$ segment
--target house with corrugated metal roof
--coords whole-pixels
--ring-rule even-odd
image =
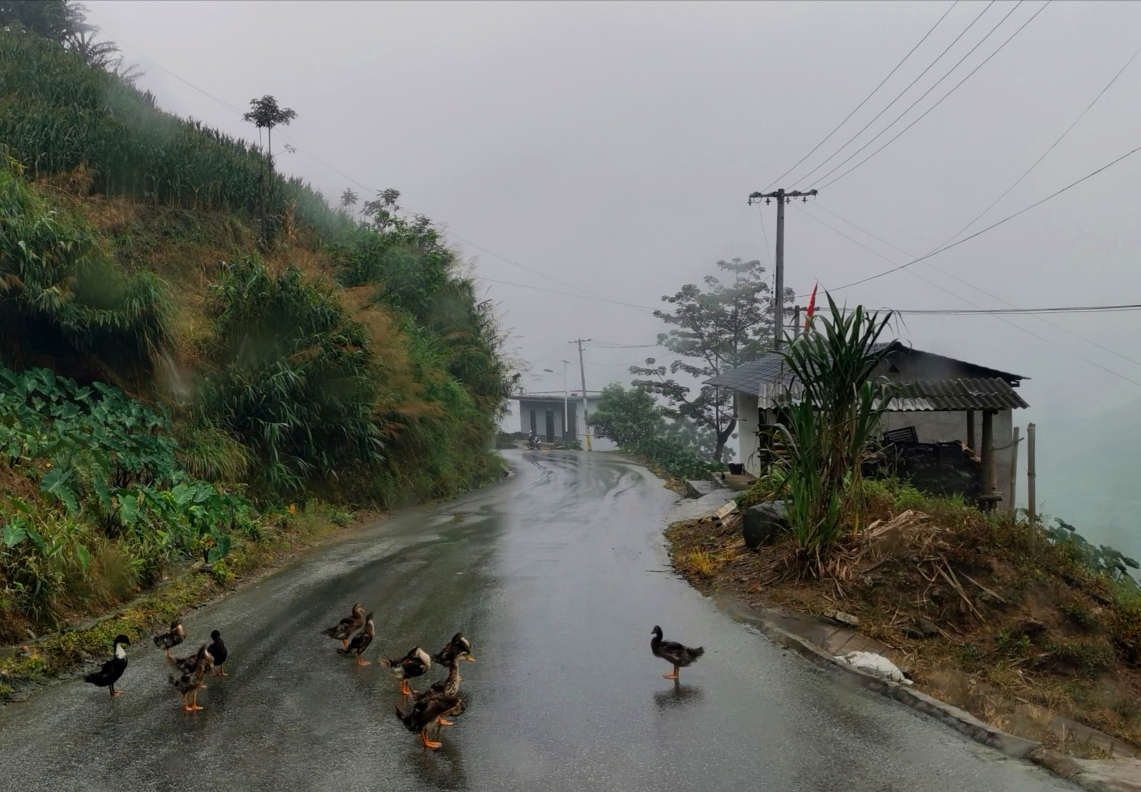
[[[890,351],[871,376],[887,378],[897,386],[880,427],[886,437],[924,443],[961,441],[981,456],[984,475],[990,477],[989,487],[1001,494],[1010,492],[1010,463],[1013,452],[1013,411],[1029,407],[1016,390],[1024,376],[908,347],[897,340],[886,345]],[[765,442],[782,406],[797,397],[800,387],[781,355],[772,353],[707,380],[707,384],[734,390],[738,425],[739,459],[750,473],[758,474],[764,463]]]

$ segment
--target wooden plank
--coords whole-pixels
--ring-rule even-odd
[[[1018,448],[1020,441],[1020,426],[1013,426],[1011,459],[1009,477],[1009,512],[1013,518],[1016,512],[1016,501],[1018,462]]]
[[[1032,526],[1036,523],[1036,480],[1035,451],[1036,429],[1035,424],[1029,423],[1027,429],[1027,440],[1028,500],[1028,519]]]

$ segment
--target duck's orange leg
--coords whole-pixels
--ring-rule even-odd
[[[400,693],[405,696],[410,695],[410,690],[409,685],[406,679],[401,681],[401,686]]]
[[[347,648],[348,643],[347,639],[342,639],[343,648]]]
[[[202,710],[203,708],[197,704],[197,696],[199,691],[195,691],[192,695],[192,710]],[[204,684],[202,687],[205,688]]]
[[[183,706],[184,711],[189,712],[193,710],[187,702],[187,694],[182,694]]]
[[[426,734],[426,730],[420,732],[420,737],[425,748],[430,749],[437,749],[443,746],[441,742],[429,740]]]
[[[370,665],[370,661],[364,661],[359,653],[356,657],[356,664],[359,666],[365,666]]]
[[[679,667],[675,665],[674,670],[672,674],[663,674],[664,678],[675,680],[679,679]]]
[[[447,726],[454,725],[454,721],[449,721],[442,717],[438,717],[436,722],[441,726]]]

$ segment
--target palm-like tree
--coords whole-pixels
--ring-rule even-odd
[[[351,212],[353,207],[358,203],[359,197],[357,193],[350,188],[346,188],[340,198],[340,207],[345,210]]]
[[[288,125],[298,115],[291,109],[281,107],[273,95],[266,95],[251,100],[251,111],[244,114],[243,119],[254,124],[258,129],[267,129],[267,159],[269,166],[269,181],[272,186],[274,173],[272,149],[272,129],[279,125]],[[262,209],[262,225],[263,239],[266,235],[264,171],[263,172]]]

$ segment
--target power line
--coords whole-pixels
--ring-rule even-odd
[[[538,291],[585,299],[595,300],[632,308],[651,311],[656,310],[651,307],[613,300],[588,294],[579,294],[523,284],[491,278],[481,275],[471,275],[472,278],[505,285],[509,285]]]
[[[767,259],[770,265],[770,270],[773,266],[772,253],[770,249],[764,219],[763,210],[758,203],[758,209],[764,242],[764,245]]]
[[[1014,219],[1091,178],[1097,175],[1141,150],[1139,146],[1105,165],[1040,200],[1009,216],[967,237],[939,248],[923,256],[889,270],[844,285],[833,290],[838,291],[873,280],[906,268],[960,245]]]
[[[918,123],[950,96],[1001,51],[1053,1],[1048,0],[1043,5],[994,51],[937,101],[906,127],[884,144],[851,168],[825,184],[821,189],[828,187],[853,172],[886,148]],[[817,179],[817,183],[843,165],[841,164],[824,176]],[[1015,9],[1013,9],[991,32],[997,29]],[[1020,5],[1023,0],[1018,0]]]
[[[839,169],[858,155],[898,123],[916,106],[947,78],[988,39],[992,36],[1020,6],[1024,0],[1019,1],[972,47],[949,69],[922,94],[888,124],[849,156],[822,176],[818,177],[812,184],[820,182]]]
[[[982,17],[996,1],[992,0],[984,8],[935,59],[884,108],[832,154],[820,163],[801,179],[797,182],[805,181],[840,153],[881,117],[913,87],[929,70],[935,66]]]
[[[449,232],[450,237],[518,268],[595,298],[621,305],[654,310],[651,308],[615,301],[601,295],[517,262],[454,232]],[[111,34],[117,42],[171,76],[236,114],[242,115],[243,111],[218,97],[195,85],[133,47],[128,47]],[[362,189],[375,194],[380,192],[357,180],[321,157],[302,146],[282,131],[278,131],[279,137],[294,146],[296,150],[312,159],[336,174]],[[485,280],[528,288],[539,288],[485,278]],[[565,294],[554,290],[544,290],[554,293]]]
[[[849,114],[810,151],[799,160],[791,167],[765,187],[761,192],[766,192],[774,185],[783,179],[813,154],[842,127],[858,111],[869,101],[910,57],[927,38],[931,35],[958,3],[960,0],[955,0],[951,5],[928,31],[896,65],[889,73]]]
[[[603,349],[620,349],[643,348],[651,348],[661,346],[657,343],[651,344],[641,344],[637,345],[621,344],[616,344],[600,341],[592,341],[592,344],[598,348]]]
[[[1041,322],[1135,365],[1141,366],[1141,361],[1136,360],[1087,337],[1039,316],[1034,316]],[[929,262],[924,262],[926,266],[1014,309],[1019,307],[1007,300],[948,271]],[[846,224],[896,250],[908,256],[912,254],[829,210],[816,205]],[[886,261],[892,261],[824,223],[829,228]],[[932,281],[927,281],[943,291],[958,297]]]
[[[1085,116],[1141,53],[1141,49],[1138,49],[1097,95],[1093,100],[1040,157],[1012,184],[985,209],[956,233],[946,240],[943,244],[952,241],[968,229],[984,216],[1031,173],[1053,150]]]
[[[1030,308],[964,309],[890,309],[895,313],[911,315],[998,315],[1002,314],[1009,315],[1015,314],[1028,315],[1059,313],[1071,314],[1082,313],[1117,312],[1127,312],[1141,310],[1141,303],[1135,304],[1084,306],[1073,306]]]
[[[1009,320],[998,314],[992,314],[994,318],[1054,348],[1060,348],[1082,361],[1127,382],[1141,387],[1141,383],[1134,380],[1113,370],[1092,361],[1070,350],[1063,348],[1043,337]],[[1141,365],[1140,363],[1079,335],[1051,323],[1039,316],[1035,316],[1040,320],[1089,343],[1137,365]],[[831,230],[849,240],[880,258],[890,262],[887,257],[865,246],[806,211],[802,209],[801,211]],[[937,284],[931,284],[982,312],[987,312],[968,300],[945,289]]]

